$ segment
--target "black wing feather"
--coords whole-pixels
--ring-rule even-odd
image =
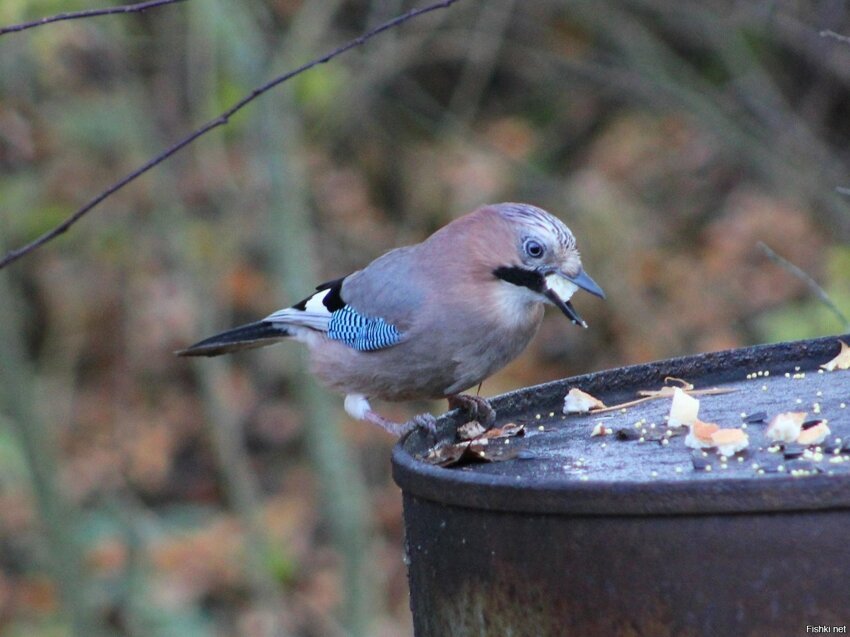
[[[266,321],[259,321],[237,327],[207,338],[185,349],[174,352],[179,356],[214,356],[240,350],[260,347],[270,344],[268,340],[277,340],[292,335],[287,329]]]

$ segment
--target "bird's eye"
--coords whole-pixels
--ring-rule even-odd
[[[533,258],[539,258],[543,256],[545,249],[543,245],[537,241],[533,239],[528,239],[524,245],[524,249],[527,255]]]

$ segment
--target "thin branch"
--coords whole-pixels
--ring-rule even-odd
[[[831,30],[823,30],[818,34],[822,37],[826,37],[830,38],[846,43],[850,44],[850,36],[843,35]]]
[[[850,321],[832,300],[824,289],[809,275],[805,271],[778,254],[763,242],[759,241],[757,245],[769,259],[773,261],[803,282],[818,299],[823,304],[834,314],[846,329],[850,329]]]
[[[836,192],[843,195],[850,196],[850,188],[846,187],[842,187],[840,186],[835,188]]]
[[[260,96],[290,79],[318,65],[323,64],[348,51],[364,44],[372,38],[418,16],[451,6],[459,0],[443,0],[422,8],[412,10],[378,26],[332,51],[274,79],[255,89],[217,117],[209,121],[99,194],[60,223],[31,242],[6,254],[0,261],[0,270],[64,233],[92,209],[108,197],[213,129],[226,124],[233,115]]]
[[[0,28],[0,36],[10,33],[23,31],[32,28],[60,21],[94,17],[106,15],[136,13],[161,6],[186,1],[184,0],[147,0],[149,1],[134,4],[98,9],[92,9],[62,13],[28,22]]]

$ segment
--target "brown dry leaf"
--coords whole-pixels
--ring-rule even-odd
[[[591,395],[577,388],[571,388],[564,399],[563,414],[586,413],[598,409],[603,409],[607,407],[602,401]]]
[[[834,358],[828,362],[819,366],[827,371],[833,371],[837,369],[842,370],[846,370],[850,369],[850,347],[843,341],[839,340],[841,348],[839,354]]]
[[[507,460],[516,457],[519,451],[518,447],[510,445],[510,438],[524,435],[525,429],[524,425],[511,422],[486,431],[474,438],[454,443],[444,441],[429,449],[427,453],[419,459],[426,463],[444,467],[466,464],[470,462],[495,462]],[[470,421],[469,425],[475,421]]]
[[[795,442],[800,435],[807,412],[782,412],[773,417],[764,433],[769,440],[776,442]]]
[[[471,440],[479,437],[486,432],[485,428],[476,420],[471,420],[459,426],[457,430],[458,437],[462,440]]]
[[[458,463],[467,450],[469,443],[453,443],[443,442],[429,449],[425,455],[420,458],[424,463],[445,467]]]
[[[470,445],[466,453],[473,454],[474,459],[478,461],[489,462],[499,462],[511,459],[516,457],[520,450],[516,445],[504,444],[482,444],[488,442],[485,438],[484,440],[475,442]],[[505,438],[505,443],[509,440]]]
[[[497,428],[496,427],[492,428],[484,433],[484,438],[502,438],[520,436],[525,434],[525,425],[519,424],[513,422],[509,422]]]

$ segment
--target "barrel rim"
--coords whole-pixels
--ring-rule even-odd
[[[393,478],[405,493],[449,505],[496,511],[543,514],[602,515],[679,515],[850,509],[850,475],[816,475],[802,479],[786,475],[773,475],[750,479],[726,478],[716,480],[625,482],[567,479],[525,480],[519,484],[514,477],[448,469],[423,463],[413,456],[428,447],[427,436],[420,429],[394,446],[392,456]],[[663,377],[698,370],[700,378],[717,378],[746,369],[756,369],[766,365],[794,362],[815,365],[834,354],[838,338],[847,341],[849,334],[747,347],[681,357],[601,371],[549,382],[517,390],[493,398],[492,403],[501,413],[517,410],[533,401],[548,400],[563,396],[568,386],[605,387],[649,386]],[[437,420],[438,431],[447,431],[456,426],[459,414],[453,410]]]

